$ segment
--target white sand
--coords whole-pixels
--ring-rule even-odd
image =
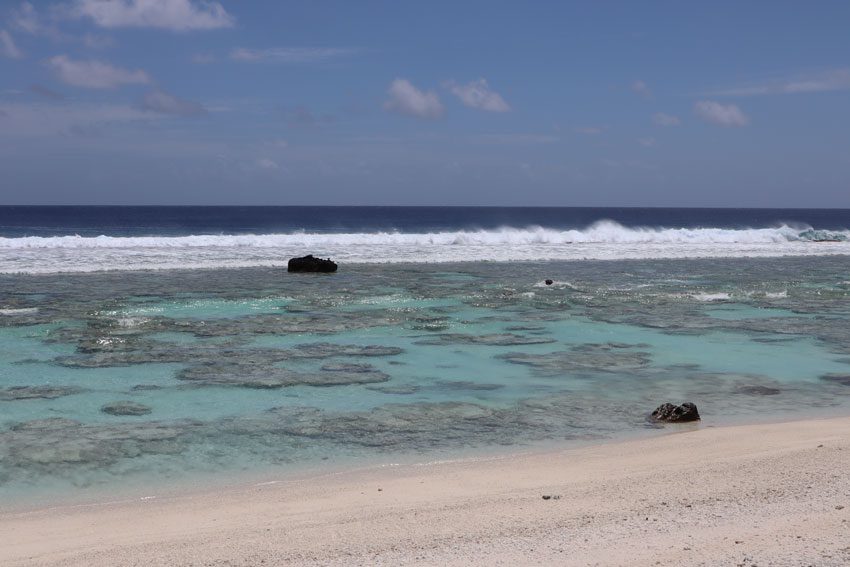
[[[158,499],[0,515],[0,565],[252,565],[316,564],[327,565],[684,565],[785,565],[850,566],[850,417],[770,425],[703,429],[650,439],[479,462],[461,462],[354,472],[304,480]],[[558,495],[545,501],[541,495]]]

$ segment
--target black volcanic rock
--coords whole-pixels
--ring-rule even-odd
[[[701,419],[695,404],[687,402],[679,406],[669,403],[665,403],[661,405],[653,411],[650,417],[652,420],[671,423],[677,423],[697,421]]]
[[[293,258],[288,261],[288,272],[317,272],[328,273],[337,271],[337,264],[329,259],[325,259],[317,258],[311,255],[308,255],[303,257]]]

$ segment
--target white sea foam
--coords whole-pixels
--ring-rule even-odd
[[[47,273],[110,270],[273,266],[284,265],[289,257],[309,253],[331,257],[344,263],[369,263],[618,259],[743,257],[850,254],[850,231],[831,231],[829,235],[839,241],[815,242],[801,229],[788,226],[737,230],[714,228],[629,228],[610,221],[601,221],[583,230],[559,230],[536,227],[425,233],[299,233],[256,235],[215,235],[127,237],[102,236],[94,237],[73,236],[0,238],[0,273]]]
[[[698,301],[706,302],[723,301],[729,300],[732,296],[728,293],[722,292],[718,292],[716,293],[702,293],[694,294],[692,297]]]
[[[767,292],[765,293],[765,297],[769,299],[778,299],[787,298],[788,294],[787,290],[784,290],[780,292]]]

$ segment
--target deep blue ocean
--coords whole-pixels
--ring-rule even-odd
[[[110,498],[120,494],[154,495],[190,484],[193,488],[400,462],[418,462],[604,441],[680,430],[647,422],[647,416],[660,402],[694,402],[704,419],[697,427],[850,413],[850,210],[488,208],[144,207],[0,207],[0,506],[26,506]],[[309,253],[335,258],[341,267],[335,274],[290,274],[285,269],[288,258]]]
[[[262,207],[72,206],[0,206],[0,237],[81,235],[86,236],[166,236],[232,234],[263,234],[296,232],[345,233],[392,231],[419,233],[539,226],[547,229],[580,230],[602,220],[610,220],[627,227],[708,228],[738,229],[775,227],[783,225],[805,225],[826,230],[850,229],[850,209],[741,209],[719,208],[586,208],[564,207],[297,207],[275,206]]]

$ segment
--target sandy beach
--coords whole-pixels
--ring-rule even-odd
[[[850,565],[850,417],[763,425],[689,429],[659,437],[553,452],[482,460],[384,468],[239,487],[220,491],[87,506],[61,507],[0,516],[0,565],[396,565],[401,564],[448,565]]]

